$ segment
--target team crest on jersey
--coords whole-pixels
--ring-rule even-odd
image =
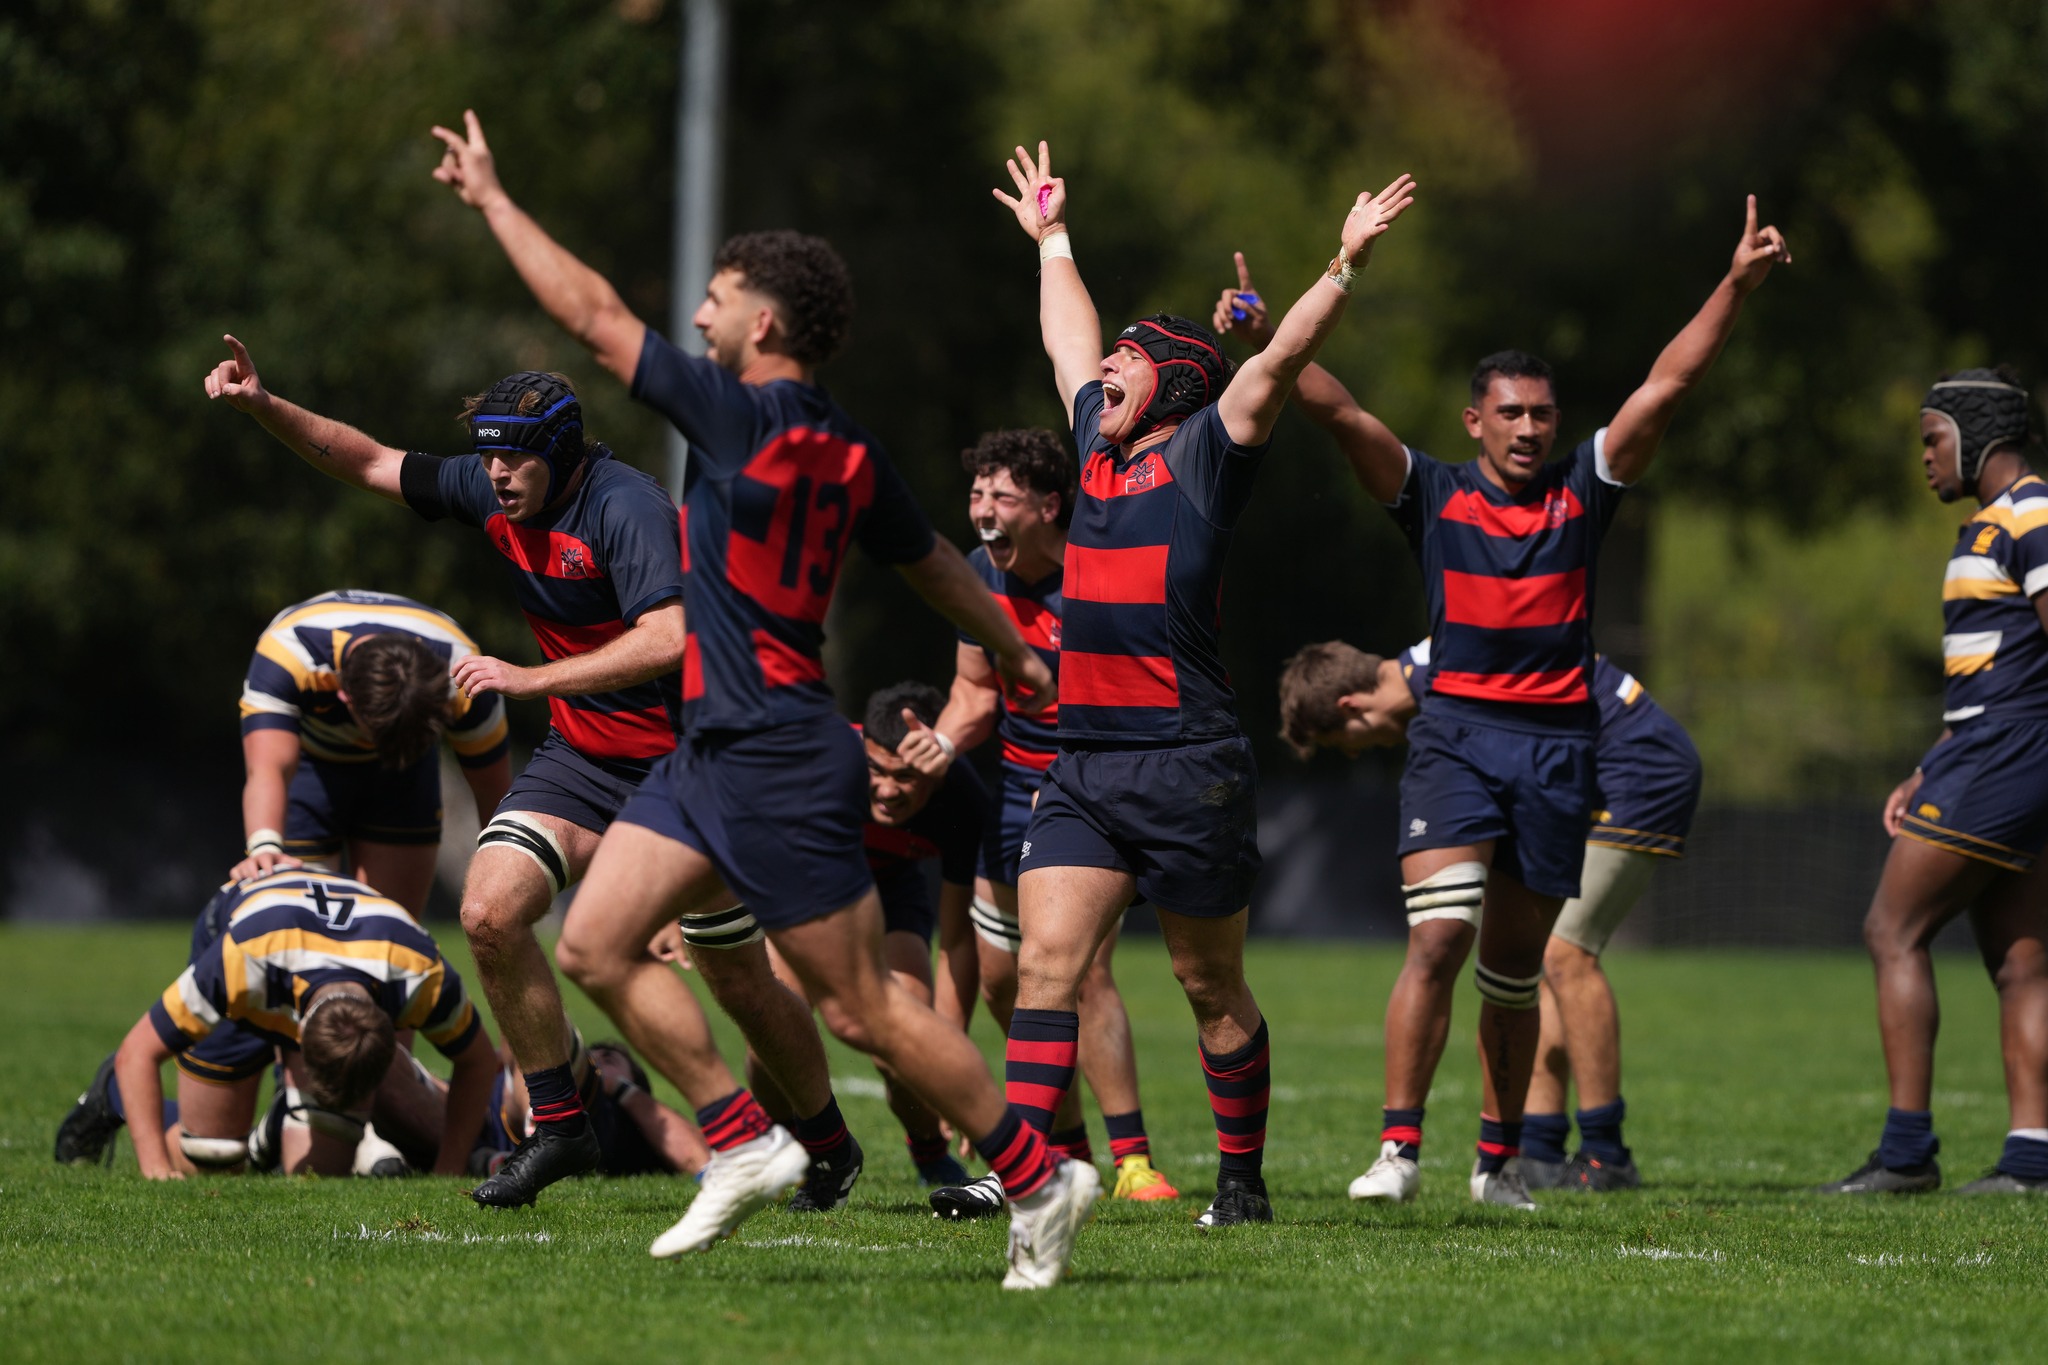
[[[1145,460],[1125,474],[1124,492],[1129,493],[1150,490],[1155,486],[1157,474],[1156,457],[1148,455]]]
[[[1052,649],[1057,650],[1061,648],[1061,622],[1056,618],[1051,618],[1046,625],[1045,630],[1049,645]]]
[[[598,576],[589,564],[583,546],[563,546],[558,553],[562,577],[566,579],[584,579]]]
[[[1545,509],[1547,524],[1552,529],[1562,527],[1570,518],[1569,494],[1562,488],[1553,488],[1546,494]]]

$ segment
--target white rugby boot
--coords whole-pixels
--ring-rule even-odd
[[[1379,1156],[1373,1164],[1350,1184],[1348,1194],[1352,1200],[1384,1200],[1396,1203],[1412,1202],[1418,1192],[1420,1180],[1417,1162],[1399,1155],[1400,1142],[1383,1141]]]
[[[1080,1228],[1093,1217],[1101,1189],[1101,1176],[1092,1163],[1062,1159],[1053,1177],[1039,1190],[1024,1199],[1011,1201],[1008,1259],[1009,1269],[1002,1283],[1005,1289],[1032,1290],[1052,1288],[1065,1273]]]
[[[1532,1212],[1538,1207],[1530,1196],[1520,1170],[1520,1158],[1510,1158],[1500,1170],[1483,1174],[1476,1160],[1470,1179],[1471,1198],[1476,1203],[1487,1204]]]
[[[718,1241],[730,1236],[743,1221],[779,1198],[803,1180],[812,1165],[808,1153],[784,1127],[775,1124],[763,1136],[713,1155],[703,1173],[701,1188],[680,1220],[651,1244],[650,1253],[654,1258],[671,1258],[688,1252],[709,1250]]]

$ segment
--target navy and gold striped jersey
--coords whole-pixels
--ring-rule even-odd
[[[151,1007],[148,1018],[168,1049],[180,1053],[228,1021],[241,1024],[279,1044],[297,1045],[305,1000],[314,989],[339,981],[363,986],[400,1029],[416,1029],[450,1058],[468,1047],[482,1024],[457,972],[445,961],[431,936],[400,906],[360,882],[337,875],[302,868],[223,886],[205,914],[225,921],[225,929],[197,948],[187,968]]]
[[[2029,472],[1963,524],[1946,569],[1943,587],[1943,648],[1946,682],[1945,721],[1953,726],[1981,718],[2048,718],[2048,644],[2033,599],[2048,587],[2048,482]]]
[[[296,732],[306,755],[326,762],[359,763],[375,761],[375,751],[339,697],[338,661],[352,642],[375,635],[400,634],[422,641],[450,666],[477,652],[475,643],[450,616],[404,596],[357,590],[339,590],[321,595],[283,610],[267,626],[251,658],[240,702],[242,733],[274,728]],[[445,736],[463,766],[480,767],[494,762],[508,750],[508,729],[503,702],[495,693],[472,700],[450,681],[450,717]]]

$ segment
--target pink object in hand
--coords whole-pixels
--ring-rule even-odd
[[[1041,218],[1045,217],[1050,198],[1053,192],[1053,186],[1049,183],[1040,186],[1037,191],[1037,206]]]

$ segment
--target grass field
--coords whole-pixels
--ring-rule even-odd
[[[0,1035],[8,1039],[0,1115],[0,1357],[18,1361],[624,1361],[658,1359],[1025,1361],[1103,1359],[1782,1360],[2039,1359],[2048,1352],[2048,1202],[1933,1197],[1828,1203],[1801,1189],[1847,1171],[1873,1146],[1885,1106],[1866,966],[1848,955],[1617,954],[1610,963],[1625,1015],[1631,1140],[1651,1187],[1631,1196],[1548,1196],[1534,1216],[1474,1208],[1464,1196],[1478,1092],[1467,999],[1431,1107],[1423,1199],[1400,1210],[1353,1207],[1343,1190],[1376,1148],[1384,1000],[1399,960],[1388,950],[1329,945],[1258,946],[1251,975],[1273,1024],[1275,1087],[1267,1168],[1278,1224],[1204,1238],[1189,1225],[1214,1170],[1213,1139],[1185,1010],[1155,944],[1127,944],[1120,973],[1132,1005],[1156,1155],[1190,1197],[1177,1206],[1104,1206],[1062,1288],[1036,1297],[1001,1294],[1002,1221],[944,1226],[930,1218],[866,1063],[835,1049],[845,1109],[871,1160],[852,1207],[834,1216],[761,1215],[708,1257],[658,1264],[645,1251],[695,1187],[667,1179],[574,1182],[527,1212],[486,1214],[463,1196],[464,1183],[226,1179],[152,1187],[138,1179],[125,1138],[114,1171],[59,1169],[48,1160],[53,1128],[99,1059],[182,964],[184,929],[128,927],[0,932]],[[1973,959],[1941,963],[1946,1019],[1936,1101],[1951,1186],[1993,1162],[2006,1124],[1991,996]],[[576,1000],[586,1032],[606,1031]]]

